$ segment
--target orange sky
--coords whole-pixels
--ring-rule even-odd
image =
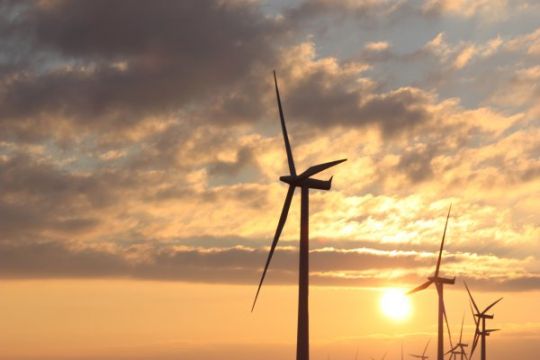
[[[0,328],[2,334],[0,348],[5,359],[49,358],[145,358],[166,359],[170,357],[183,358],[188,353],[197,352],[197,356],[188,358],[201,359],[211,357],[218,350],[240,359],[254,353],[254,349],[260,349],[259,359],[271,359],[276,353],[286,358],[293,358],[296,320],[296,290],[293,286],[281,287],[271,286],[264,288],[260,303],[254,313],[250,313],[250,300],[254,291],[254,286],[237,286],[115,280],[54,280],[42,281],[4,281],[0,287],[3,295],[0,304],[5,316]],[[350,358],[359,344],[363,359],[387,352],[394,358],[398,356],[402,340],[407,353],[420,351],[428,339],[435,339],[436,296],[434,290],[415,295],[412,300],[413,312],[409,319],[399,322],[385,317],[380,310],[379,304],[381,289],[371,289],[336,287],[313,287],[311,293],[311,328],[312,358],[325,360],[328,353],[334,358]],[[476,294],[478,304],[486,304],[501,295],[506,297],[495,309],[495,318],[491,323],[493,327],[502,327],[503,331],[492,335],[489,341],[493,354],[492,359],[505,359],[516,344],[522,344],[527,349],[538,349],[538,333],[540,326],[540,315],[529,311],[540,301],[540,293],[512,293],[491,292]],[[446,291],[446,301],[453,332],[457,332],[463,311],[467,311],[464,340],[470,341],[473,324],[468,312],[467,297],[462,285],[458,285],[459,290]],[[435,348],[433,343],[428,353],[434,356]]]

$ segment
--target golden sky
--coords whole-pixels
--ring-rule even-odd
[[[430,354],[435,355],[435,289],[411,296],[411,315],[400,321],[385,316],[379,307],[385,289],[414,287],[432,273],[448,206],[453,203],[442,267],[443,276],[457,276],[456,285],[445,293],[453,334],[458,332],[463,311],[469,340],[473,324],[463,283],[465,279],[483,305],[503,297],[491,326],[503,329],[489,337],[489,359],[502,360],[511,356],[533,360],[540,349],[540,318],[534,311],[540,300],[540,66],[540,5],[536,1],[480,0],[301,0],[85,1],[52,1],[0,2],[0,332],[0,359],[212,359],[293,359],[294,355],[300,197],[296,196],[255,312],[249,311],[287,188],[278,179],[288,171],[273,89],[272,69],[277,71],[294,157],[299,171],[318,163],[345,157],[348,161],[319,175],[334,176],[332,191],[310,193],[311,331],[312,359],[353,359],[357,346],[363,358],[398,357],[401,342],[408,353],[420,351],[428,339],[432,339]]]

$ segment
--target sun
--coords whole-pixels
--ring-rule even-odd
[[[384,315],[392,319],[397,321],[401,321],[406,319],[410,316],[411,312],[411,306],[410,302],[409,297],[405,295],[404,291],[399,289],[393,288],[389,288],[384,291],[382,296],[380,300],[380,307]]]

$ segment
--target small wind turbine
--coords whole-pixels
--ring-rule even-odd
[[[443,317],[446,318],[446,314],[443,296],[444,283],[445,284],[453,285],[455,282],[455,278],[446,278],[439,276],[439,272],[447,227],[451,209],[451,205],[450,205],[444,229],[437,263],[434,276],[428,277],[428,281],[407,293],[410,294],[423,290],[430,286],[433,282],[435,284],[438,295],[438,339],[437,360],[444,360]]]
[[[381,358],[381,360],[384,360],[387,354],[386,352]],[[372,356],[371,359],[371,360],[375,360]]]
[[[480,311],[472,296],[472,295],[465,281],[464,283],[470,298],[472,304],[476,312],[472,311],[475,322],[476,327],[472,345],[470,357],[472,358],[478,342],[478,339],[481,338],[481,360],[486,360],[486,336],[489,336],[491,332],[497,331],[501,329],[486,329],[486,319],[493,319],[495,315],[490,315],[486,314],[490,309],[503,299],[502,297],[497,300],[491,304],[487,307],[481,312]],[[480,323],[482,327],[480,331],[480,329]]]
[[[450,360],[454,359],[457,360],[457,356],[459,355],[460,356],[460,360],[464,360],[462,359],[468,360],[468,357],[464,348],[468,346],[469,345],[462,342],[463,329],[464,323],[464,315],[463,315],[460,333],[459,339],[458,343],[449,350],[446,354],[451,354],[450,359]]]
[[[289,187],[268,256],[259,284],[252,307],[253,312],[262,284],[264,280],[271,260],[286,220],[296,186],[301,188],[301,223],[300,238],[299,261],[299,296],[297,338],[297,360],[309,360],[309,326],[308,303],[309,269],[309,189],[330,190],[333,177],[325,181],[310,177],[329,168],[346,161],[346,159],[339,160],[312,166],[299,175],[297,175],[287,132],[275,71],[274,72],[274,82],[281,124],[287,156],[290,174],[285,176],[281,176],[280,180],[288,184]]]
[[[422,360],[427,360],[429,358],[426,354],[427,349],[430,342],[430,340],[429,339],[426,345],[422,354],[423,355],[411,354],[410,355],[410,356],[421,359]]]

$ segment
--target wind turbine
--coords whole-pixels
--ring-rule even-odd
[[[446,314],[443,295],[444,284],[454,285],[455,281],[455,277],[452,279],[439,276],[439,272],[447,227],[451,209],[451,205],[450,205],[444,229],[437,263],[434,276],[428,277],[428,281],[407,293],[411,294],[425,289],[434,283],[436,287],[438,295],[438,339],[437,360],[444,360],[443,318],[446,318]]]
[[[297,360],[309,360],[309,326],[308,303],[309,269],[309,189],[330,190],[333,177],[326,181],[312,178],[310,177],[329,168],[346,161],[346,159],[339,160],[312,166],[297,176],[290,143],[288,137],[275,71],[274,72],[274,81],[277,100],[281,124],[287,156],[290,174],[285,176],[281,176],[280,180],[288,184],[289,187],[267,259],[258,287],[252,307],[253,311],[262,285],[281,233],[287,218],[287,217],[296,186],[301,188],[301,222],[300,237],[299,260],[299,285],[297,341]]]
[[[481,312],[480,311],[465,281],[464,283],[470,298],[472,304],[476,312],[472,311],[476,326],[470,357],[472,358],[472,356],[477,345],[479,337],[481,340],[481,360],[486,360],[486,336],[489,336],[491,332],[497,331],[501,329],[486,329],[486,319],[493,319],[495,315],[490,315],[486,314],[490,309],[503,299],[502,297],[497,300],[491,304],[487,307]],[[480,324],[482,325],[482,329],[480,331]]]
[[[422,360],[427,360],[429,358],[426,354],[425,356],[429,343],[430,343],[430,341],[429,339],[426,345],[422,354],[423,355],[411,354],[410,355],[410,356],[421,359]]]
[[[450,359],[450,360],[455,359],[457,360],[457,356],[460,355],[460,360],[464,360],[462,359],[468,360],[468,357],[466,353],[465,348],[469,345],[462,342],[463,329],[464,323],[464,315],[463,315],[460,333],[459,339],[458,343],[449,350],[446,354],[451,354]]]
[[[387,354],[386,352],[382,357],[381,360],[384,360]],[[372,356],[371,359],[371,360],[375,360]]]

